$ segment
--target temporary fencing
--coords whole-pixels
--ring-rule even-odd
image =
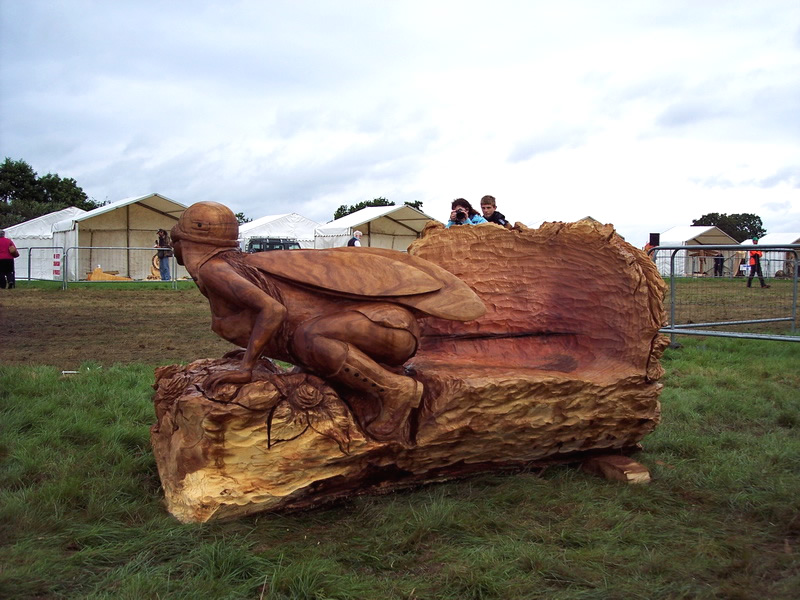
[[[15,261],[15,280],[62,280],[61,264],[63,253],[63,249],[50,246],[34,246],[32,247],[17,247],[20,255]]]
[[[650,250],[649,254],[669,285],[667,303],[669,322],[660,332],[670,334],[673,343],[676,335],[698,335],[800,342],[797,332],[798,318],[798,257],[800,244],[759,246],[719,245],[659,246]],[[748,287],[750,269],[748,265],[748,251],[756,248],[764,253],[761,261],[766,287],[762,287],[758,277],[753,278],[752,286]]]
[[[151,247],[122,247],[74,246],[64,250],[60,262],[62,288],[66,289],[71,282],[106,282],[110,281],[119,282],[133,281],[138,282],[162,282],[159,270],[159,261],[156,250]],[[177,280],[187,278],[188,274],[184,267],[178,265],[174,257],[170,257],[170,280],[173,288],[177,288]]]

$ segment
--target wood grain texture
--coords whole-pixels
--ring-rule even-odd
[[[305,508],[360,493],[376,493],[488,471],[517,468],[633,449],[659,423],[660,357],[667,340],[657,332],[664,319],[662,304],[665,284],[645,254],[622,241],[610,227],[586,221],[575,223],[549,223],[536,230],[488,225],[449,228],[433,224],[408,252],[449,270],[475,290],[488,309],[484,316],[464,324],[431,317],[421,318],[421,347],[400,372],[424,384],[423,398],[407,419],[405,441],[378,442],[359,426],[377,409],[373,401],[334,381],[325,381],[307,373],[283,373],[262,359],[254,370],[251,383],[225,383],[210,394],[203,385],[209,375],[238,368],[238,358],[204,359],[185,366],[167,366],[156,371],[156,422],[151,437],[169,511],[183,522],[201,522],[270,510]]]

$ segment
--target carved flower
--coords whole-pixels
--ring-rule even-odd
[[[348,407],[336,393],[320,379],[306,374],[282,376],[282,383],[277,385],[283,398],[270,410],[267,420],[268,448],[284,442],[295,440],[310,430],[335,441],[344,454],[349,454],[349,446],[351,441],[350,428],[351,419]]]

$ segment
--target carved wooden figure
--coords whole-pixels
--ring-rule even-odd
[[[475,319],[486,311],[473,291],[447,271],[427,261],[399,252],[370,248],[347,248],[247,254],[238,251],[238,222],[230,209],[215,202],[200,202],[187,209],[172,230],[173,246],[178,263],[184,264],[211,305],[213,331],[225,339],[246,349],[239,369],[219,372],[208,378],[204,386],[212,393],[223,383],[250,383],[256,362],[262,355],[286,361],[362,393],[378,402],[379,411],[368,420],[362,418],[361,426],[373,437],[381,441],[404,436],[403,428],[410,410],[419,406],[424,386],[414,378],[388,370],[384,365],[401,366],[415,353],[419,344],[419,329],[415,314],[464,321]]]
[[[242,254],[236,249],[237,223],[230,209],[215,203],[199,203],[189,208],[171,233],[177,259],[185,265],[210,303],[213,331],[242,348],[226,357],[156,370],[156,422],[151,437],[169,509],[180,521],[194,522],[233,517],[259,511],[307,507],[354,494],[384,491],[486,471],[532,466],[632,450],[659,422],[660,356],[668,341],[657,333],[663,321],[664,284],[651,259],[616,236],[612,227],[594,222],[548,223],[533,231],[518,223],[512,231],[492,224],[449,228],[431,222],[407,253],[370,248],[351,248]],[[296,366],[289,372],[279,368],[265,357],[282,359]]]

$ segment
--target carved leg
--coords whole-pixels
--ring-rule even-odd
[[[380,414],[365,426],[368,433],[378,440],[383,441],[396,438],[403,433],[403,427],[412,409],[419,406],[423,391],[423,384],[410,377],[394,374],[387,370],[358,350],[351,347],[341,369],[330,377],[354,389],[380,399]]]
[[[379,401],[378,416],[370,419],[362,414],[356,414],[367,433],[380,440],[398,439],[403,437],[404,425],[411,410],[419,406],[423,390],[423,385],[410,377],[396,374],[382,367],[374,358],[394,365],[400,365],[415,352],[417,344],[417,325],[412,315],[402,308],[378,304],[315,319],[298,327],[292,341],[293,352],[306,365],[324,377],[338,382]]]

